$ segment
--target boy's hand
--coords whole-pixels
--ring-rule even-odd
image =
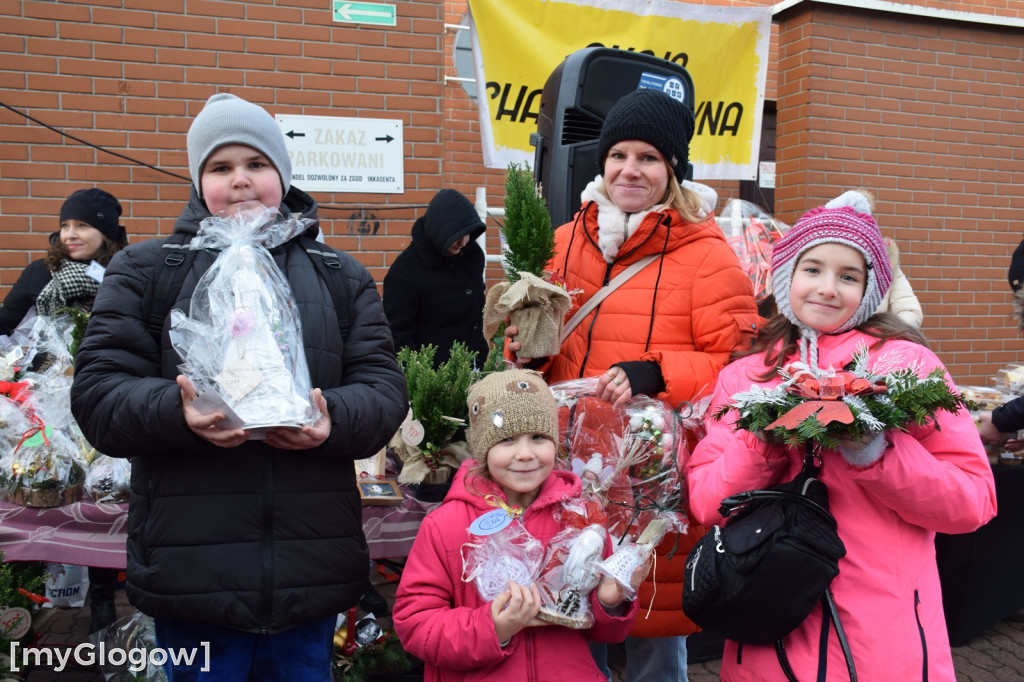
[[[331,433],[331,421],[328,414],[326,401],[323,397],[321,389],[317,388],[311,391],[311,401],[320,413],[320,418],[314,426],[304,426],[300,428],[290,427],[279,427],[267,432],[265,442],[272,447],[287,450],[304,450],[317,447],[323,443]]]
[[[247,440],[250,432],[241,428],[229,429],[220,428],[216,425],[225,418],[224,413],[219,411],[208,414],[202,414],[191,405],[196,398],[195,390],[190,380],[182,374],[175,378],[180,389],[183,406],[183,412],[186,423],[190,430],[201,438],[219,447],[228,448],[236,447]]]
[[[499,642],[506,642],[514,635],[526,627],[544,626],[549,624],[537,617],[542,603],[539,591],[535,583],[528,588],[511,581],[508,590],[498,595],[491,604],[491,615],[495,625],[495,629]]]

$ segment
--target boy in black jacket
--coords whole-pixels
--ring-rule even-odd
[[[352,461],[374,454],[393,434],[408,410],[404,377],[396,361],[391,336],[376,287],[367,270],[347,254],[319,245],[341,264],[338,274],[353,293],[349,331],[343,337],[330,291],[305,247],[320,230],[314,221],[303,235],[269,249],[289,283],[301,318],[303,342],[313,390],[311,400],[322,416],[314,426],[273,429],[264,440],[252,440],[242,428],[221,428],[222,413],[202,414],[191,405],[196,393],[176,367],[180,361],[168,338],[169,316],[159,337],[147,330],[146,287],[163,258],[161,239],[130,246],[112,260],[95,303],[88,332],[79,352],[72,394],[72,410],[88,440],[107,455],[132,458],[132,486],[128,524],[128,593],[132,604],[155,619],[159,647],[199,651],[192,665],[166,665],[170,679],[200,679],[205,642],[211,676],[229,672],[241,679],[330,680],[331,643],[337,615],[357,603],[367,583],[368,551],[362,531],[360,502]],[[175,225],[175,233],[195,234],[201,221],[212,214],[228,214],[260,204],[316,220],[316,201],[290,184],[291,167],[280,128],[264,109],[229,94],[211,96],[188,130],[188,159],[194,186],[190,200]],[[216,256],[201,250],[192,260],[173,307],[187,311],[196,282]]]

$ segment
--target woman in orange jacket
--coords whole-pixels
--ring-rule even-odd
[[[641,393],[678,405],[710,393],[717,375],[735,349],[749,347],[759,319],[751,284],[712,216],[718,198],[710,188],[683,180],[688,164],[688,146],[694,130],[694,115],[686,105],[659,91],[642,88],[626,95],[611,109],[603,125],[597,149],[601,173],[582,191],[583,206],[573,220],[555,231],[555,255],[547,268],[563,279],[574,300],[568,318],[614,278],[635,263],[647,260],[640,270],[614,290],[567,335],[558,354],[549,358],[519,358],[516,326],[506,328],[506,354],[518,364],[541,369],[549,383],[599,375],[598,392],[605,399],[618,405]],[[627,642],[627,680],[649,682],[686,680],[685,636],[697,629],[681,612],[683,562],[700,529],[680,538],[670,534],[658,549],[655,566],[639,593],[642,608]]]

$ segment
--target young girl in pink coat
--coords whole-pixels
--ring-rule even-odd
[[[821,479],[827,485],[831,509],[847,551],[831,586],[860,681],[924,681],[955,681],[933,544],[935,532],[966,534],[995,516],[996,503],[992,473],[971,415],[962,411],[936,413],[936,425],[887,430],[822,453]],[[892,281],[885,246],[873,218],[848,206],[815,209],[804,215],[773,249],[772,273],[779,314],[762,328],[753,349],[721,371],[708,415],[731,403],[731,397],[756,385],[770,389],[781,382],[777,369],[802,361],[814,374],[821,368],[844,368],[861,346],[869,349],[868,367],[917,368],[920,377],[943,365],[918,333],[888,313],[872,315]],[[801,467],[803,448],[787,448],[765,434],[735,429],[736,411],[729,411],[722,420],[706,420],[707,435],[697,446],[687,467],[691,512],[705,526],[723,522],[717,511],[722,498],[751,489],[768,487],[791,479]],[[801,626],[784,638],[784,647],[797,680],[846,680],[850,675],[833,628],[825,652],[819,644],[822,612],[819,604]],[[721,673],[722,680],[785,680],[774,646],[726,644]],[[819,674],[819,654],[827,664],[825,675]]]
[[[476,583],[463,581],[463,545],[472,540],[467,529],[476,519],[499,508],[510,509],[530,534],[546,546],[552,537],[564,528],[558,516],[563,501],[579,496],[582,484],[574,473],[554,469],[558,423],[554,396],[538,373],[527,370],[510,370],[491,374],[470,388],[468,442],[474,458],[463,463],[443,504],[425,517],[404,569],[393,611],[394,628],[407,651],[425,661],[425,681],[566,681],[606,682],[593,660],[586,642],[618,642],[626,638],[637,612],[636,602],[627,602],[619,584],[605,577],[588,597],[595,623],[590,629],[571,629],[538,619],[542,598],[536,584],[520,585],[510,581],[506,590],[488,603],[480,596]],[[639,568],[631,584],[638,586],[646,572]],[[610,554],[610,541],[605,537],[604,555]]]

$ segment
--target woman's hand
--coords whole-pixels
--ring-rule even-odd
[[[190,430],[201,438],[219,447],[226,448],[233,448],[246,441],[249,436],[249,432],[241,428],[227,429],[219,427],[218,423],[225,419],[225,414],[221,411],[205,414],[201,413],[191,405],[197,398],[194,387],[189,379],[183,375],[179,375],[176,379],[180,389],[183,406],[183,412],[186,423]]]
[[[627,376],[624,370],[618,367],[611,367],[607,372],[603,374],[598,378],[597,392],[598,396],[617,407],[620,407],[632,397],[632,390]]]
[[[519,333],[518,327],[510,324],[510,318],[506,315],[506,325],[504,333],[506,339],[505,346],[506,351],[511,354],[514,359],[516,367],[519,368],[532,361],[532,358],[519,357],[518,352],[522,348],[522,344],[514,339]]]
[[[317,447],[325,441],[331,432],[331,421],[327,409],[326,401],[323,397],[321,389],[317,388],[311,391],[311,402],[320,412],[318,421],[312,426],[306,425],[300,428],[292,427],[278,427],[267,432],[265,442],[272,447],[287,450],[305,450]]]
[[[508,590],[498,595],[491,604],[490,612],[495,625],[495,630],[500,643],[508,642],[512,636],[527,627],[546,626],[547,622],[542,620],[537,617],[542,603],[540,593],[535,583],[528,587],[521,586],[514,582],[510,582]]]

